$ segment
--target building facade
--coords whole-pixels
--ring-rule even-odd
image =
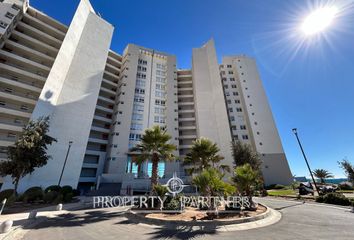
[[[69,27],[31,7],[26,0],[5,0],[0,3],[0,159],[7,159],[6,148],[14,143],[22,131],[22,127],[30,120],[45,116],[50,116],[50,134],[59,141],[48,148],[48,152],[52,157],[48,164],[20,181],[19,191],[23,191],[32,186],[46,186],[58,184],[67,153],[67,159],[60,185],[70,185],[83,191],[109,189],[122,193],[148,190],[152,166],[149,162],[139,167],[132,162],[132,149],[139,141],[145,129],[155,125],[163,127],[172,137],[171,142],[177,146],[178,160],[160,165],[159,173],[162,183],[176,173],[187,182],[189,178],[181,162],[190,150],[194,140],[201,137],[206,137],[217,143],[225,159],[223,164],[233,165],[230,147],[231,140],[238,140],[248,143],[261,154],[263,162],[263,174],[267,184],[279,183],[288,184],[293,180],[254,59],[244,56],[223,57],[222,64],[218,63],[213,39],[199,48],[192,49],[192,69],[178,70],[176,56],[132,44],[128,45],[122,54],[115,53],[110,48],[114,27],[96,14],[88,0],[81,1]],[[3,189],[11,188],[11,179],[7,177],[1,180]]]

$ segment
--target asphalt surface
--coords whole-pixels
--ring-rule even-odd
[[[348,209],[319,205],[280,200],[266,199],[257,200],[281,212],[282,218],[279,222],[270,226],[256,229],[231,232],[216,232],[215,229],[197,229],[185,228],[168,229],[161,227],[154,227],[139,224],[139,225],[130,223],[120,212],[109,210],[102,211],[98,210],[78,211],[45,221],[36,226],[27,228],[25,233],[21,238],[26,240],[49,239],[61,240],[82,239],[116,239],[122,240],[125,239],[133,240],[138,239],[241,239],[245,240],[268,239],[274,240],[279,239],[283,240],[290,239],[313,239],[318,240],[327,239],[336,240],[347,239],[354,240],[354,213],[351,213]]]

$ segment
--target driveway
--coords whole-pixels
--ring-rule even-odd
[[[335,240],[343,239],[354,240],[354,214],[347,209],[338,207],[326,206],[316,204],[302,203],[291,201],[264,198],[256,200],[282,212],[282,219],[277,223],[267,227],[249,230],[230,232],[217,232],[213,230],[183,228],[167,229],[160,227],[155,227],[139,224],[138,225],[130,223],[122,214],[111,209],[101,210],[96,210],[76,211],[56,218],[43,221],[42,223],[33,227],[29,227],[18,236],[19,239],[34,240],[41,239],[70,240],[85,239],[89,240],[94,239],[117,239],[121,240],[126,239],[130,240],[137,239],[247,239],[251,240],[262,239],[278,240],[295,239],[326,239]]]

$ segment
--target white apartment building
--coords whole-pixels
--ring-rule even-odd
[[[145,129],[154,125],[163,126],[172,137],[171,142],[179,148],[175,154],[178,160],[160,165],[159,174],[163,183],[175,172],[188,182],[188,178],[181,163],[196,138],[207,137],[217,143],[227,164],[232,165],[230,144],[233,139],[238,139],[252,145],[262,156],[264,177],[267,184],[279,183],[288,184],[293,180],[254,60],[244,56],[223,57],[222,64],[218,64],[213,40],[208,41],[204,46],[192,50],[192,69],[177,70],[176,56],[132,44],[128,45],[121,56],[110,49],[114,27],[97,15],[88,0],[81,1],[69,27],[31,7],[26,0],[0,0],[0,159],[6,159],[6,148],[16,141],[26,123],[41,116],[51,116],[50,134],[59,141],[48,148],[48,152],[52,157],[48,164],[20,181],[19,192],[33,186],[47,187],[58,183],[67,152],[68,156],[62,179],[61,185],[69,185],[87,191],[94,189],[101,191],[129,194],[133,191],[148,191],[150,184],[151,165],[148,161],[144,166],[137,167],[131,160],[134,153],[130,149],[138,143]],[[10,177],[0,179],[3,189],[12,187]]]

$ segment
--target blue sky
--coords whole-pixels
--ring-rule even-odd
[[[115,26],[115,31],[111,48],[120,53],[129,42],[177,55],[178,68],[191,68],[191,48],[200,46],[210,38],[214,38],[219,59],[224,55],[245,54],[256,58],[263,82],[292,172],[298,176],[308,175],[307,169],[291,129],[296,126],[312,168],[325,168],[339,177],[345,176],[336,161],[346,157],[354,164],[354,4],[352,0],[325,1],[295,0],[291,1],[275,0],[259,1],[251,0],[246,1],[236,0],[144,0],[114,1],[92,0],[91,2],[95,9],[102,17]],[[304,38],[297,28],[309,11],[326,2],[337,5],[340,11],[332,26],[323,34],[310,38]],[[30,0],[31,5],[60,21],[68,25],[80,0]]]

